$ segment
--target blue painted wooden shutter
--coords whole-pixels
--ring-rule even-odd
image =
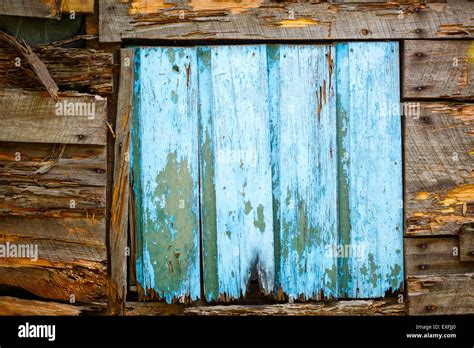
[[[135,80],[133,110],[131,160],[137,209],[137,233],[139,237],[139,247],[137,261],[137,280],[147,296],[163,298],[170,302],[175,298],[196,300],[200,295],[200,263],[198,157],[198,114],[197,99],[198,95],[197,62],[196,50],[192,48],[142,48],[135,51]]]
[[[199,243],[202,243],[203,290],[207,300],[238,298],[245,293],[250,279],[256,276],[264,293],[303,299],[382,297],[387,289],[397,290],[403,280],[401,187],[401,145],[399,105],[398,44],[369,42],[332,45],[218,46],[191,48],[136,48],[136,75],[132,130],[132,168],[136,201],[139,250],[137,257],[137,279],[143,289],[171,302],[175,298],[197,299],[200,292],[200,264]]]

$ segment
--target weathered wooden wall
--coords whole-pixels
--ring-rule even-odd
[[[0,257],[0,285],[4,293],[21,296],[20,290],[25,291],[38,300],[0,297],[0,314],[54,314],[73,315],[104,310],[107,299],[106,193],[107,181],[107,97],[112,91],[112,54],[81,48],[67,49],[51,46],[36,47],[33,51],[45,65],[45,69],[31,66],[36,62],[32,54],[24,55],[7,42],[0,42],[0,112],[1,116],[0,149],[0,244],[35,245],[38,249],[38,259],[11,257]],[[58,85],[57,100],[53,100],[54,95],[45,90],[43,78],[49,72]],[[59,110],[57,103],[68,103],[63,111]],[[70,113],[66,112],[71,105],[80,107]],[[54,300],[59,303],[45,303],[41,299]]]
[[[419,105],[419,111],[404,116],[405,192],[405,257],[409,315],[457,314],[473,313],[474,299],[474,264],[471,257],[474,251],[472,243],[472,224],[474,220],[474,180],[473,169],[474,103],[474,92],[472,88],[474,65],[474,41],[443,40],[439,41],[420,41],[408,40],[404,42],[403,97],[411,101],[412,106]]]
[[[77,293],[77,302],[104,302],[106,291],[114,307],[113,313],[184,313],[184,308],[150,305],[124,304],[126,291],[126,258],[128,211],[128,156],[130,109],[131,100],[120,99],[118,103],[113,93],[111,52],[117,53],[120,45],[142,40],[177,40],[193,42],[197,40],[291,41],[400,39],[401,99],[406,102],[420,103],[420,113],[403,116],[405,273],[407,291],[404,303],[387,310],[381,301],[337,305],[337,313],[393,314],[403,312],[406,303],[409,315],[473,313],[474,264],[473,259],[474,184],[472,171],[474,106],[472,83],[474,64],[473,21],[474,3],[466,0],[444,2],[436,1],[379,1],[370,3],[341,1],[264,2],[259,0],[216,2],[208,0],[192,1],[186,9],[160,0],[97,0],[94,15],[94,1],[36,1],[24,2],[1,0],[0,14],[56,18],[72,10],[87,14],[86,34],[99,35],[97,40],[88,40],[87,47],[104,48],[104,52],[87,49],[67,49],[50,46],[36,47],[32,49],[46,65],[63,96],[75,89],[73,98],[94,98],[84,93],[106,96],[110,130],[114,130],[116,166],[114,172],[110,163],[114,138],[104,134],[108,126],[96,121],[85,123],[68,120],[61,121],[61,132],[51,131],[59,126],[43,110],[51,99],[28,64],[14,65],[15,51],[11,46],[0,43],[0,61],[1,115],[10,119],[8,126],[2,121],[0,144],[0,241],[35,241],[43,251],[41,262],[22,262],[0,259],[0,284],[23,289],[39,297],[68,302],[70,293]],[[78,314],[104,307],[73,306],[69,304],[0,297],[0,313],[53,314]],[[236,314],[255,313],[290,314],[299,309],[269,306],[264,308],[188,309],[186,314]],[[106,250],[105,220],[109,214],[105,207],[113,203],[109,234],[110,248]],[[300,313],[323,314],[335,309],[308,305]],[[133,88],[124,83],[120,89],[131,97]],[[105,200],[106,185],[114,191],[113,199]],[[16,92],[27,105],[11,99]],[[76,208],[71,209],[67,203],[75,198]],[[123,72],[121,83],[132,75]],[[107,283],[106,265],[112,281]],[[40,131],[31,131],[32,126],[31,120]],[[118,127],[114,127],[116,106]],[[23,160],[15,161],[17,151]],[[115,86],[120,80],[114,75]]]

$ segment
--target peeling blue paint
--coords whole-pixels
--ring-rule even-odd
[[[199,67],[207,82],[200,88],[201,104],[201,112],[206,111],[200,116],[206,120],[201,134],[212,134],[209,145],[203,152],[210,151],[207,161],[211,161],[214,169],[213,180],[210,186],[205,186],[202,193],[203,209],[208,210],[207,204],[211,204],[215,211],[215,231],[216,245],[208,250],[205,243],[202,248],[209,253],[204,259],[204,269],[208,266],[207,260],[214,258],[217,273],[217,290],[208,293],[206,283],[216,280],[204,277],[204,284],[207,300],[215,299],[210,294],[236,299],[245,294],[252,272],[257,272],[263,293],[273,292],[274,275],[271,180],[269,121],[266,60],[266,46],[262,45],[253,46],[211,46],[208,55]],[[208,194],[215,195],[215,202],[208,201]],[[203,229],[204,236],[208,233],[208,229]]]
[[[401,226],[403,226],[402,198],[402,169],[401,130],[398,43],[390,42],[359,42],[339,44],[337,48],[337,86],[339,130],[341,138],[340,146],[342,170],[339,174],[339,181],[344,188],[342,197],[340,188],[340,198],[348,203],[348,207],[340,207],[340,211],[349,208],[341,216],[341,226],[345,226],[345,231],[340,231],[345,237],[344,242],[353,245],[365,245],[365,251],[361,257],[352,257],[346,260],[344,266],[340,263],[339,276],[346,281],[341,283],[339,297],[346,295],[351,298],[364,298],[383,297],[389,288],[393,291],[398,289],[403,282],[403,257],[398,251],[403,249],[403,239]]]
[[[131,168],[134,174],[139,252],[137,256],[137,279],[145,291],[152,291],[169,302],[181,297],[199,298],[202,286],[206,300],[235,299],[245,294],[252,274],[257,275],[261,290],[266,293],[307,300],[325,297],[373,298],[382,297],[388,289],[398,290],[403,281],[401,147],[398,44],[389,42],[360,42],[331,45],[266,45],[157,48],[136,48],[135,67],[136,75],[132,114]],[[200,243],[202,243],[202,284],[200,280]]]

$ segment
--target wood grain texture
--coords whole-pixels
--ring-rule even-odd
[[[69,301],[72,294],[76,302],[105,301],[107,255],[105,243],[105,219],[48,218],[2,217],[0,220],[0,244],[4,247],[26,245],[37,249],[37,254],[33,252],[27,257],[14,257],[10,255],[2,255],[0,262],[0,285],[13,286],[21,288],[33,294],[44,298]]]
[[[339,287],[340,297],[347,296],[351,298],[383,297],[388,290],[394,291],[403,287],[403,239],[401,118],[398,106],[400,102],[399,85],[398,43],[361,42],[361,43],[338,44],[336,61],[337,87],[339,206],[339,243],[344,249],[350,248],[350,258],[345,252],[340,260],[339,274],[340,280]]]
[[[0,296],[0,316],[74,316],[88,314],[97,314],[103,311],[105,304],[97,303],[93,305],[75,305],[63,303],[24,299],[7,296]]]
[[[60,90],[75,90],[83,92],[103,95],[112,93],[113,88],[112,73],[112,54],[100,51],[90,49],[72,48],[63,48],[51,46],[45,46],[41,47],[34,47],[32,50],[44,64],[57,84]],[[31,70],[26,62],[20,61],[20,67],[15,66],[16,59],[20,54],[14,49],[3,44],[0,48],[0,86],[6,88],[18,88],[36,90],[45,88]]]
[[[427,275],[443,275],[469,273],[474,272],[474,264],[463,262],[460,259],[460,247],[459,238],[455,236],[447,236],[443,237],[427,237],[405,238],[405,252],[406,272],[408,276]]]
[[[210,57],[203,57],[199,76],[208,75],[209,84],[201,85],[200,92],[212,100],[210,106],[207,100],[201,103],[201,116],[203,109],[212,114],[203,116],[206,120],[202,132],[212,134],[212,138],[206,139],[210,144],[204,143],[205,151],[209,146],[214,155],[210,160],[214,169],[214,187],[205,186],[202,194],[203,210],[215,208],[216,248],[212,248],[208,245],[202,245],[206,256],[204,266],[216,259],[218,289],[210,289],[209,285],[205,286],[207,299],[237,299],[245,295],[251,278],[258,279],[261,291],[265,294],[272,294],[274,283],[274,256],[271,182],[269,114],[268,106],[267,67],[266,45],[256,46],[215,46],[210,48]],[[206,278],[205,283],[213,280]],[[207,233],[207,229],[203,228],[203,233]]]
[[[129,316],[176,316],[184,314],[184,308],[185,308],[183,304],[171,304],[160,302],[127,302],[125,306],[125,310],[124,315]]]
[[[305,304],[301,303],[295,304],[254,305],[232,305],[204,306],[188,307],[184,309],[184,315],[217,316],[343,316],[347,315],[358,316],[396,316],[405,315],[405,306],[389,299],[383,300],[358,300],[331,302],[311,303]]]
[[[70,243],[73,248],[75,244],[85,247],[90,246],[97,248],[91,254],[91,258],[83,258],[72,255],[68,255],[67,251],[58,250],[53,257],[60,257],[69,259],[79,259],[101,261],[105,260],[105,241],[104,218],[97,219],[59,218],[30,218],[16,217],[2,217],[0,222],[1,238],[19,239],[24,238],[30,240],[38,239],[47,242],[61,242],[65,244]]]
[[[107,292],[108,298],[108,313],[114,315],[122,315],[126,297],[127,273],[127,257],[126,252],[128,233],[128,212],[130,177],[130,134],[133,91],[134,85],[134,71],[133,67],[134,55],[133,49],[121,49],[120,54],[120,80],[119,93],[117,101],[117,114],[115,128],[115,139],[113,185],[110,213],[110,222],[108,229],[108,246],[110,261],[110,269]]]
[[[459,240],[460,248],[459,253],[460,251],[460,260],[463,262],[470,262],[474,261],[474,224],[471,223],[461,226]],[[472,268],[474,269],[474,264]]]
[[[106,99],[97,96],[74,94],[60,94],[57,104],[43,92],[29,92],[18,89],[3,89],[0,93],[0,113],[2,117],[2,127],[0,127],[0,137],[1,141],[24,142],[78,144],[85,144],[106,145]],[[68,106],[62,108],[62,112],[57,106],[59,104]],[[24,129],[35,129],[35,132],[25,132]]]
[[[100,42],[116,42],[129,39],[152,39],[187,40],[205,39],[286,40],[307,40],[336,39],[343,40],[366,39],[451,38],[472,37],[473,26],[470,15],[474,10],[474,3],[464,0],[440,4],[398,4],[394,2],[387,3],[351,4],[308,3],[247,1],[236,5],[233,0],[216,4],[210,1],[200,1],[183,10],[170,8],[171,4],[164,4],[164,0],[154,1],[133,1],[133,7],[131,1],[105,0],[100,2]]]
[[[135,81],[132,129],[132,159],[134,186],[136,202],[139,207],[136,215],[141,237],[137,258],[137,280],[143,292],[142,297],[154,297],[164,299],[168,302],[195,300],[200,296],[200,237],[199,214],[198,151],[198,102],[197,56],[195,48],[140,48],[135,51]]]
[[[22,264],[17,262],[6,265],[3,261],[0,270],[0,277],[2,285],[14,287],[18,287],[40,297],[54,300],[69,301],[73,298],[78,303],[105,302],[106,278],[106,265],[101,263],[89,263],[87,266],[74,264],[57,264],[56,267],[45,267],[40,265]]]
[[[29,17],[50,18],[54,18],[59,19],[60,13],[60,9],[58,6],[58,2],[54,0],[50,0],[28,1],[29,2],[14,0],[3,0],[0,4],[0,15],[8,15]]]
[[[20,260],[20,264],[41,265],[49,265],[53,266],[57,263],[72,263],[105,262],[107,257],[105,243],[105,224],[104,219],[44,218],[2,217],[0,224],[0,242],[3,246],[8,242],[11,244],[21,244],[34,245],[38,247],[38,260]],[[15,260],[11,260],[5,259],[6,264],[15,264]],[[0,264],[2,264],[4,259],[0,259]]]
[[[442,276],[408,276],[407,283],[409,300],[408,315],[449,315],[474,314],[474,294],[472,290],[474,287],[474,273],[468,273],[466,274],[454,274]]]
[[[403,89],[403,97],[420,99],[431,98],[440,98],[463,99],[467,100],[474,99],[474,87],[472,83],[474,80],[474,41],[454,41],[444,40],[440,41],[430,40],[417,41],[413,40],[406,40],[404,44]]]
[[[24,61],[28,64],[35,75],[49,93],[56,102],[58,98],[57,92],[58,93],[59,88],[54,80],[51,76],[47,68],[44,63],[33,51],[30,46],[23,41],[18,40],[16,37],[7,34],[3,32],[0,32],[0,41],[4,41],[12,47],[15,48],[18,54],[23,57]]]
[[[69,14],[72,10],[77,14],[94,13],[94,0],[38,0],[30,1],[8,0],[2,0],[0,3],[0,15],[18,16],[29,17],[50,18],[59,19],[62,13],[66,13]]]
[[[421,102],[418,107],[420,112],[405,117],[405,145],[404,149],[405,165],[405,236],[452,235],[458,234],[461,224],[472,222],[474,211],[474,184],[471,165],[473,152],[473,145],[474,105],[467,104],[425,103]]]
[[[271,126],[272,162],[275,232],[280,245],[276,245],[276,253],[278,260],[276,285],[279,292],[292,299],[318,299],[323,296],[336,298],[338,294],[337,281],[337,253],[332,252],[338,243],[337,203],[337,169],[335,70],[335,48],[330,46],[314,46],[287,45],[270,47],[268,59]]]
[[[10,216],[77,217],[99,217],[104,216],[105,204],[106,169],[106,155],[105,150],[102,146],[45,144],[5,143],[1,142],[0,147],[0,216]]]

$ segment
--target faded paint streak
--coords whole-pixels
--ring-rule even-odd
[[[326,296],[336,296],[337,290],[337,258],[326,251],[332,251],[332,245],[337,245],[337,199],[335,178],[337,174],[336,158],[330,154],[336,147],[336,126],[334,93],[330,91],[326,96],[326,105],[322,88],[325,81],[331,78],[329,74],[330,70],[326,56],[334,48],[330,46],[288,46],[270,47],[269,60],[269,85],[271,110],[272,146],[273,193],[277,216],[275,229],[279,232],[280,254],[277,285],[290,298],[315,299],[319,297],[321,288]]]
[[[211,151],[214,157],[209,159],[214,163],[214,186],[203,188],[203,201],[207,202],[208,190],[215,190],[216,228],[215,236],[217,243],[217,250],[207,249],[207,243],[203,245],[205,257],[217,260],[217,273],[218,289],[210,294],[207,283],[208,277],[204,279],[206,296],[208,300],[221,298],[225,300],[237,299],[246,293],[252,272],[256,271],[262,292],[269,294],[273,291],[274,277],[274,264],[271,189],[269,118],[267,99],[266,73],[266,46],[216,46],[210,48],[210,56],[205,59],[201,65],[207,82],[200,94],[205,100],[206,105],[212,103],[212,107],[206,107],[204,116],[208,121],[208,128],[212,128]]]
[[[362,247],[363,255],[351,255],[349,259],[344,261],[341,277],[348,279],[340,289],[340,296],[347,295],[352,298],[383,297],[387,290],[397,290],[403,283],[403,258],[396,250],[401,250],[403,245],[401,143],[401,123],[400,114],[394,113],[393,105],[399,105],[399,80],[398,43],[361,42],[338,45],[337,67],[338,73],[338,105],[339,131],[341,139],[340,148],[342,158],[341,163],[345,179],[340,180],[340,192],[347,185],[344,199],[348,199],[348,205],[340,207],[339,217],[341,226],[345,226],[341,242],[348,243],[353,247]]]
[[[186,66],[191,64],[196,65],[196,51],[191,48],[142,48],[135,51],[138,58],[136,66],[135,97],[139,99],[139,107],[134,109],[132,127],[132,168],[134,172],[134,189],[137,205],[137,230],[140,235],[140,242],[137,260],[137,279],[146,296],[158,296],[170,303],[178,299],[185,300],[195,300],[200,296],[198,184],[197,145],[198,123],[197,104],[197,79],[189,77],[189,86],[186,85]]]

